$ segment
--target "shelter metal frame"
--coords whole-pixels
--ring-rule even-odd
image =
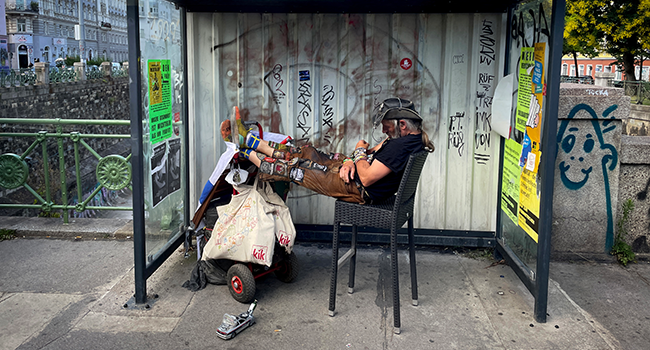
[[[534,274],[503,241],[501,215],[497,212],[497,232],[415,229],[416,243],[422,245],[439,245],[473,247],[494,247],[496,256],[503,257],[535,298],[534,315],[536,322],[546,322],[547,312],[551,225],[556,144],[557,118],[565,5],[565,0],[553,0],[547,88],[547,105],[543,115],[542,160],[540,167],[543,179],[540,206],[540,226],[536,270]],[[405,0],[372,5],[373,9],[369,12],[367,3],[360,0],[275,0],[262,2],[253,0],[195,1],[171,0],[181,12],[182,57],[183,65],[187,66],[187,39],[186,16],[188,12],[325,13],[409,13],[508,12],[508,27],[514,9],[522,0],[502,0],[490,2],[473,0],[463,1],[437,1]],[[172,240],[147,265],[145,245],[142,107],[141,89],[142,85],[140,46],[139,1],[127,0],[127,15],[129,51],[130,100],[133,179],[134,254],[135,272],[135,304],[147,303],[146,281],[184,240],[183,234]],[[299,240],[327,241],[331,240],[332,225],[296,225]],[[389,238],[386,232],[370,231],[360,228],[359,243],[386,243]],[[189,206],[185,204],[183,216],[186,226],[190,221]],[[502,170],[504,139],[501,137],[500,166]],[[185,186],[184,201],[189,204],[189,186]],[[188,86],[183,84],[183,100],[187,102]],[[511,35],[506,35],[507,53],[512,42]],[[188,119],[188,105],[184,104],[184,118]],[[190,139],[187,126],[184,130],[185,141]],[[189,170],[189,158],[185,156],[184,166]],[[183,69],[184,81],[187,81],[187,69]],[[510,63],[506,54],[506,72]],[[498,190],[501,194],[501,172]],[[499,201],[497,211],[501,208]]]

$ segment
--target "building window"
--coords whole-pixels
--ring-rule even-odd
[[[575,65],[571,65],[570,68],[570,76],[575,76]]]
[[[611,66],[607,65],[609,66],[605,66],[605,72],[612,72]]]
[[[22,18],[18,18],[20,19],[17,19],[17,32],[26,32],[26,19]]]
[[[49,62],[50,58],[50,51],[49,46],[45,46],[42,58],[43,57],[44,62]]]
[[[584,65],[580,64],[582,65],[579,65],[579,76],[583,76],[584,74]]]
[[[596,72],[602,72],[602,70],[603,66],[601,65],[596,65]]]
[[[566,76],[568,72],[568,63],[567,65],[566,63],[562,65],[562,71],[561,75],[565,75]]]
[[[587,68],[587,74],[588,76],[592,76],[593,69],[592,65],[588,65]]]

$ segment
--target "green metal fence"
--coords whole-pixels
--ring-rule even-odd
[[[12,87],[30,85],[35,85],[37,78],[35,71],[31,68],[26,68],[22,69],[10,69],[0,70],[0,87]]]
[[[49,74],[49,79],[50,83],[56,83],[73,82],[78,80],[78,76],[73,68],[54,67],[50,67]]]
[[[68,224],[69,216],[68,211],[73,210],[79,212],[86,210],[126,210],[131,211],[132,207],[120,207],[94,206],[88,205],[89,201],[103,189],[112,190],[120,190],[131,186],[132,171],[130,161],[131,156],[111,155],[101,157],[85,140],[102,138],[109,139],[129,139],[131,134],[85,134],[78,132],[63,132],[63,125],[130,126],[130,121],[121,120],[37,119],[0,118],[0,124],[37,125],[49,125],[54,127],[55,132],[42,131],[36,132],[0,132],[0,140],[11,138],[30,138],[34,139],[26,150],[20,154],[7,153],[0,155],[0,187],[8,190],[17,189],[23,187],[34,196],[34,204],[0,204],[0,208],[39,209],[46,213],[50,213],[54,210],[62,210],[64,222]],[[81,174],[80,147],[87,149],[98,161],[95,172],[98,185],[92,193],[83,201]],[[25,159],[36,150],[39,145],[42,151],[42,160],[45,190],[44,195],[40,194],[26,182],[31,171]],[[73,148],[78,203],[72,205],[68,204],[68,200],[66,172],[66,153],[63,142],[72,142]],[[54,193],[53,186],[55,180],[49,178],[50,158],[48,154],[48,140],[55,140],[58,149],[59,177],[61,193],[61,205],[53,202]]]

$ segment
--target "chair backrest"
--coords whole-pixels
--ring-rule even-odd
[[[408,201],[414,196],[423,167],[429,152],[423,150],[417,153],[411,154],[408,161],[395,198],[395,206],[399,206]]]

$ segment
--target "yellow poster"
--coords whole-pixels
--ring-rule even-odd
[[[161,61],[148,61],[149,83],[149,94],[150,100],[149,106],[154,105],[162,103],[162,91],[161,84],[162,80],[161,67]]]
[[[521,174],[520,187],[518,221],[520,227],[536,242],[538,242],[539,222],[539,208],[540,206],[539,193],[536,180],[536,174],[524,168]]]
[[[516,224],[518,221],[518,214],[520,191],[520,174],[521,170],[518,164],[522,146],[513,139],[505,139],[502,181],[501,202],[501,208],[506,215]]]
[[[541,137],[542,113],[543,101],[545,93],[544,71],[545,43],[536,43],[534,49],[534,60],[531,75],[530,103],[528,111],[528,118],[526,124],[526,131],[519,165],[524,169],[521,174],[520,185],[518,221],[520,227],[536,242],[538,241],[539,223],[539,192],[536,180],[539,166],[541,159]]]

